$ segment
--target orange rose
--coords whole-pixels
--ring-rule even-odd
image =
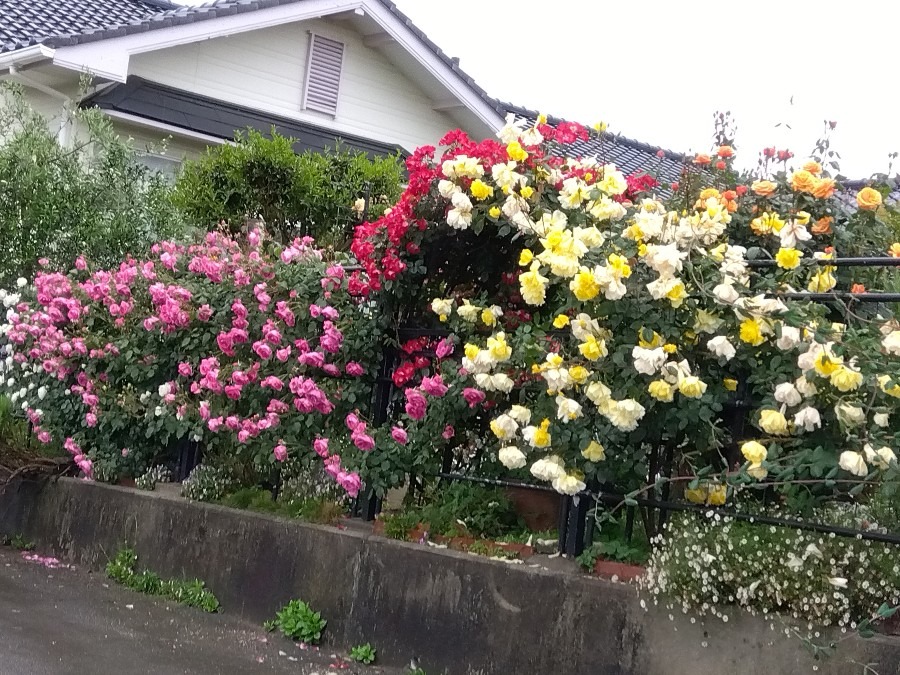
[[[727,145],[719,146],[717,153],[718,157],[723,158],[723,159],[733,157],[734,151],[732,147]]]
[[[882,203],[882,195],[877,191],[870,187],[866,187],[858,192],[856,199],[858,205],[860,209],[873,211],[878,209]]]
[[[822,199],[828,199],[834,194],[835,188],[835,181],[830,178],[821,178],[815,180],[815,185],[812,191],[814,197]]]
[[[833,219],[828,215],[817,220],[811,229],[812,233],[816,235],[826,235],[831,233],[831,224]]]
[[[732,201],[737,199],[738,193],[733,190],[727,190],[722,193],[722,198],[727,201]]]
[[[763,197],[767,197],[772,195],[776,191],[777,187],[775,183],[767,180],[759,180],[751,183],[751,190],[757,195]]]
[[[711,163],[711,159],[709,155],[705,154],[699,154],[694,158],[693,163],[699,165],[707,165]]]
[[[738,205],[736,201],[730,200],[732,201],[726,201],[726,210],[730,213],[734,213],[738,210]]]
[[[895,243],[891,245],[889,251],[888,249],[888,254],[892,257],[896,258],[900,258],[900,243]]]
[[[860,283],[854,283],[851,287],[850,292],[854,294],[860,294],[866,292],[865,286]]]
[[[816,180],[814,176],[808,171],[801,169],[801,170],[794,172],[791,177],[791,186],[794,191],[800,192],[811,193],[814,189]]]
[[[815,176],[817,176],[821,173],[822,169],[821,165],[814,160],[808,160],[801,168]]]

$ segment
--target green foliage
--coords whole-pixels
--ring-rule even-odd
[[[645,534],[639,523],[635,523],[635,527],[630,540],[626,535],[625,520],[607,516],[604,512],[597,520],[599,531],[595,532],[593,545],[584,551],[578,559],[581,566],[588,571],[593,570],[595,563],[599,559],[638,565],[646,564],[650,556],[651,550]]]
[[[197,580],[166,580],[149,570],[136,572],[137,556],[133,549],[123,548],[106,566],[107,576],[118,583],[138,592],[150,595],[161,596],[189,606],[196,607],[210,613],[218,612],[220,606],[218,600],[205,586],[204,582]]]
[[[0,537],[0,545],[9,546],[20,551],[31,551],[35,549],[35,543],[29,540],[22,534],[19,533],[11,536],[7,535]]]
[[[421,522],[428,523],[433,533],[449,536],[466,535],[476,537],[498,537],[516,530],[521,530],[523,526],[512,504],[502,490],[464,482],[454,482],[447,486],[437,488],[426,505],[419,510]]]
[[[296,236],[311,235],[322,243],[343,245],[358,217],[353,210],[354,201],[362,197],[367,184],[370,188],[370,214],[378,215],[399,196],[402,179],[401,167],[396,157],[369,160],[366,154],[339,149],[320,153],[306,152],[296,156],[293,147],[294,141],[273,131],[270,138],[254,130],[236,134],[236,143],[209,149],[202,159],[186,163],[176,185],[174,201],[190,221],[198,227],[212,227],[225,220],[233,230],[241,227],[245,219],[258,217],[265,221],[271,232],[286,241]]]
[[[354,661],[369,665],[375,662],[376,658],[376,649],[372,647],[370,643],[367,643],[353,647],[350,651],[349,658]]]
[[[254,511],[321,524],[333,524],[346,512],[345,507],[335,499],[322,496],[288,500],[283,493],[278,501],[274,500],[271,492],[261,488],[242,488],[225,496],[218,501],[223,505],[232,508]]]
[[[163,176],[139,163],[133,148],[118,136],[109,119],[98,110],[69,110],[63,123],[74,138],[71,145],[63,146],[49,122],[25,102],[21,89],[5,83],[0,88],[0,129],[5,130],[0,150],[0,287],[8,287],[17,277],[33,277],[39,258],[47,258],[53,267],[67,269],[79,254],[89,250],[93,260],[102,263],[114,263],[128,254],[138,254],[156,240],[182,232],[180,217],[170,201],[170,186]]]
[[[295,640],[299,640],[308,644],[315,644],[319,643],[327,623],[320,613],[312,610],[308,604],[295,598],[277,612],[275,619],[266,623],[265,627],[269,630],[278,629],[287,637]]]
[[[516,559],[518,556],[515,551],[511,551],[491,541],[478,539],[466,547],[466,551],[473,554],[491,558],[499,558],[509,560]]]

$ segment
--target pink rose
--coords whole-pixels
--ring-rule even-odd
[[[273,453],[277,461],[284,462],[287,458],[287,447],[281,442],[273,448]]]
[[[217,418],[212,418],[207,421],[207,426],[211,432],[218,432],[222,426],[224,422],[222,416]]]
[[[442,436],[445,440],[449,440],[455,436],[455,428],[451,425],[447,424],[443,431]]]
[[[421,383],[421,387],[424,392],[435,397],[442,397],[448,392],[448,387],[444,384],[440,375],[436,375],[432,377],[424,377]]]
[[[345,418],[345,423],[347,428],[353,431],[361,424],[361,422],[357,415],[353,413],[349,413]]]
[[[408,441],[408,434],[403,428],[395,426],[391,431],[391,437],[398,443],[402,445],[406,445]]]
[[[365,372],[363,368],[359,363],[351,361],[346,364],[345,369],[346,373],[351,376],[356,377],[362,376]]]
[[[178,372],[180,376],[187,377],[191,377],[193,374],[193,369],[191,364],[187,362],[181,362],[178,366]]]
[[[405,408],[406,412],[412,419],[417,420],[423,419],[426,413],[427,406],[427,402],[420,390],[413,388],[409,388],[405,390],[406,403]]]
[[[438,358],[445,358],[453,353],[454,349],[453,344],[448,339],[444,338],[437,345],[435,349],[435,353]]]
[[[329,457],[329,447],[328,449],[329,441],[327,438],[318,438],[313,442],[313,447],[316,454],[323,458]]]
[[[463,391],[463,396],[470,408],[474,408],[479,404],[484,401],[486,397],[485,393],[480,390],[473,388],[465,388]]]
[[[87,426],[92,428],[96,426],[98,421],[96,414],[90,412],[85,415],[85,422]]]
[[[204,322],[209,321],[213,315],[213,311],[209,304],[204,304],[198,309],[197,313],[197,317],[200,321]]]
[[[289,345],[280,349],[276,350],[275,354],[276,358],[279,362],[285,362],[289,359],[291,354],[291,349]]]
[[[356,472],[350,472],[340,471],[337,476],[336,479],[339,485],[347,492],[349,496],[354,497],[358,495],[361,488],[361,480],[359,476]]]
[[[252,349],[260,358],[264,360],[270,358],[272,355],[272,349],[266,342],[258,341],[253,344]]]

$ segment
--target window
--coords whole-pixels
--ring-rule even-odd
[[[169,181],[174,183],[182,164],[182,160],[172,157],[150,152],[137,152],[137,159],[141,164],[152,170],[160,173]]]
[[[344,51],[343,43],[314,34],[310,34],[310,43],[306,79],[304,87],[303,105],[304,109],[324,113],[332,116],[336,115]]]

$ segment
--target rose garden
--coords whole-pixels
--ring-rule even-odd
[[[535,125],[511,119],[496,139],[474,140],[457,131],[409,156],[391,191],[380,187],[347,223],[265,218],[258,203],[216,225],[224,213],[188,230],[96,258],[93,248],[33,250],[34,264],[7,271],[0,328],[0,393],[3,399],[0,477],[34,481],[41,469],[78,479],[162,491],[176,478],[184,498],[344,528],[374,527],[379,535],[486,557],[511,567],[558,556],[579,561],[583,573],[634,584],[643,606],[704,621],[710,634],[740,613],[759,614],[821,664],[840,659],[843,641],[896,631],[892,617],[900,602],[898,432],[900,397],[900,322],[895,316],[900,229],[887,178],[846,186],[826,136],[809,157],[767,147],[753,173],[740,170],[724,121],[709,154],[685,159],[680,181],[660,182],[652,165],[627,176],[602,156],[573,157],[572,144],[606,131],[542,118]],[[115,574],[129,580],[135,561],[125,556]],[[288,631],[279,613],[282,632],[311,643],[322,635]],[[200,181],[210,153],[187,178]],[[175,186],[182,205],[194,194]],[[358,185],[342,209],[364,194]]]

